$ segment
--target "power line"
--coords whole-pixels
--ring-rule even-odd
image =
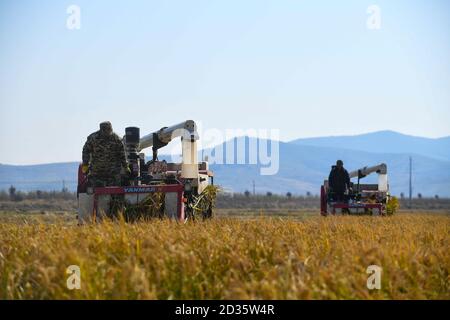
[[[409,160],[409,208],[411,208],[412,204],[412,158],[410,155]]]

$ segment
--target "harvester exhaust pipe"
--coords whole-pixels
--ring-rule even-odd
[[[131,173],[131,177],[134,181],[135,184],[139,184],[140,170],[139,143],[140,145],[140,129],[137,127],[127,127],[125,130],[125,144],[127,159],[130,166]]]

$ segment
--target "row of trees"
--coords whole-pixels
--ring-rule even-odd
[[[245,196],[248,197],[252,196],[252,194],[250,191],[246,190],[244,193]],[[291,192],[287,192],[285,196],[288,198],[292,198],[292,196],[293,196]],[[311,192],[306,192],[306,197],[316,197],[312,195]],[[423,198],[422,194],[420,193],[418,193],[416,197],[416,198],[421,199]],[[272,192],[267,192],[266,195],[268,197],[274,196]],[[405,199],[405,194],[401,192],[400,197],[401,199]],[[439,199],[439,196],[437,195],[434,196],[435,199]]]
[[[76,194],[68,191],[65,187],[60,191],[43,191],[39,190],[27,192],[19,191],[13,186],[9,187],[8,192],[4,191],[0,191],[0,201],[8,201],[6,200],[14,201],[21,201],[31,199],[63,199],[65,200],[76,199]]]
[[[10,186],[8,192],[4,191],[0,191],[0,200],[3,201],[9,200],[14,201],[22,201],[28,199],[64,199],[68,200],[71,199],[76,199],[76,193],[70,192],[65,187],[60,191],[42,191],[40,190],[27,192],[17,191],[14,186]],[[245,197],[251,197],[252,193],[247,190],[243,193]],[[287,192],[285,197],[289,199],[293,197],[293,195],[291,192]],[[309,198],[314,197],[318,197],[311,194],[311,192],[306,192],[306,197]],[[275,195],[271,192],[268,192],[264,195],[267,197],[271,197]],[[400,193],[401,200],[406,198],[404,193]],[[422,198],[422,194],[418,193],[416,198],[421,199]],[[439,199],[439,195],[435,195],[434,198]],[[264,196],[259,194],[256,196]],[[280,197],[279,194],[275,196]]]
[[[250,191],[246,190],[244,193],[245,196],[248,197],[252,196],[252,193]],[[290,192],[287,192],[285,196],[288,198],[292,198],[293,196],[294,195]],[[273,195],[273,193],[269,191],[264,195],[267,197],[272,197]],[[311,192],[306,192],[306,197],[316,197],[312,195]],[[262,195],[257,195],[260,196]]]
[[[405,199],[406,198],[404,193],[402,193],[404,192],[400,193],[400,197],[401,199]],[[421,193],[418,193],[417,196],[417,198],[422,199],[420,198],[424,198],[423,197]],[[434,197],[435,199],[439,199],[439,195],[435,195]]]

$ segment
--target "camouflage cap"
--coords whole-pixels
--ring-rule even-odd
[[[105,122],[100,123],[100,131],[105,132],[112,132],[112,126],[110,122],[109,121],[105,121]]]

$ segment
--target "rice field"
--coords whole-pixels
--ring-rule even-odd
[[[0,299],[449,299],[450,239],[450,216],[446,214],[400,214],[390,217],[357,217],[345,216],[324,218],[314,214],[303,214],[299,220],[291,217],[265,217],[257,213],[250,218],[227,217],[185,224],[162,220],[129,224],[119,221],[81,227],[74,225],[71,214],[52,216],[3,214],[0,219]],[[366,269],[373,264],[382,268],[380,289],[368,290]],[[71,290],[66,286],[71,274],[66,273],[68,266],[79,266],[80,288]]]

